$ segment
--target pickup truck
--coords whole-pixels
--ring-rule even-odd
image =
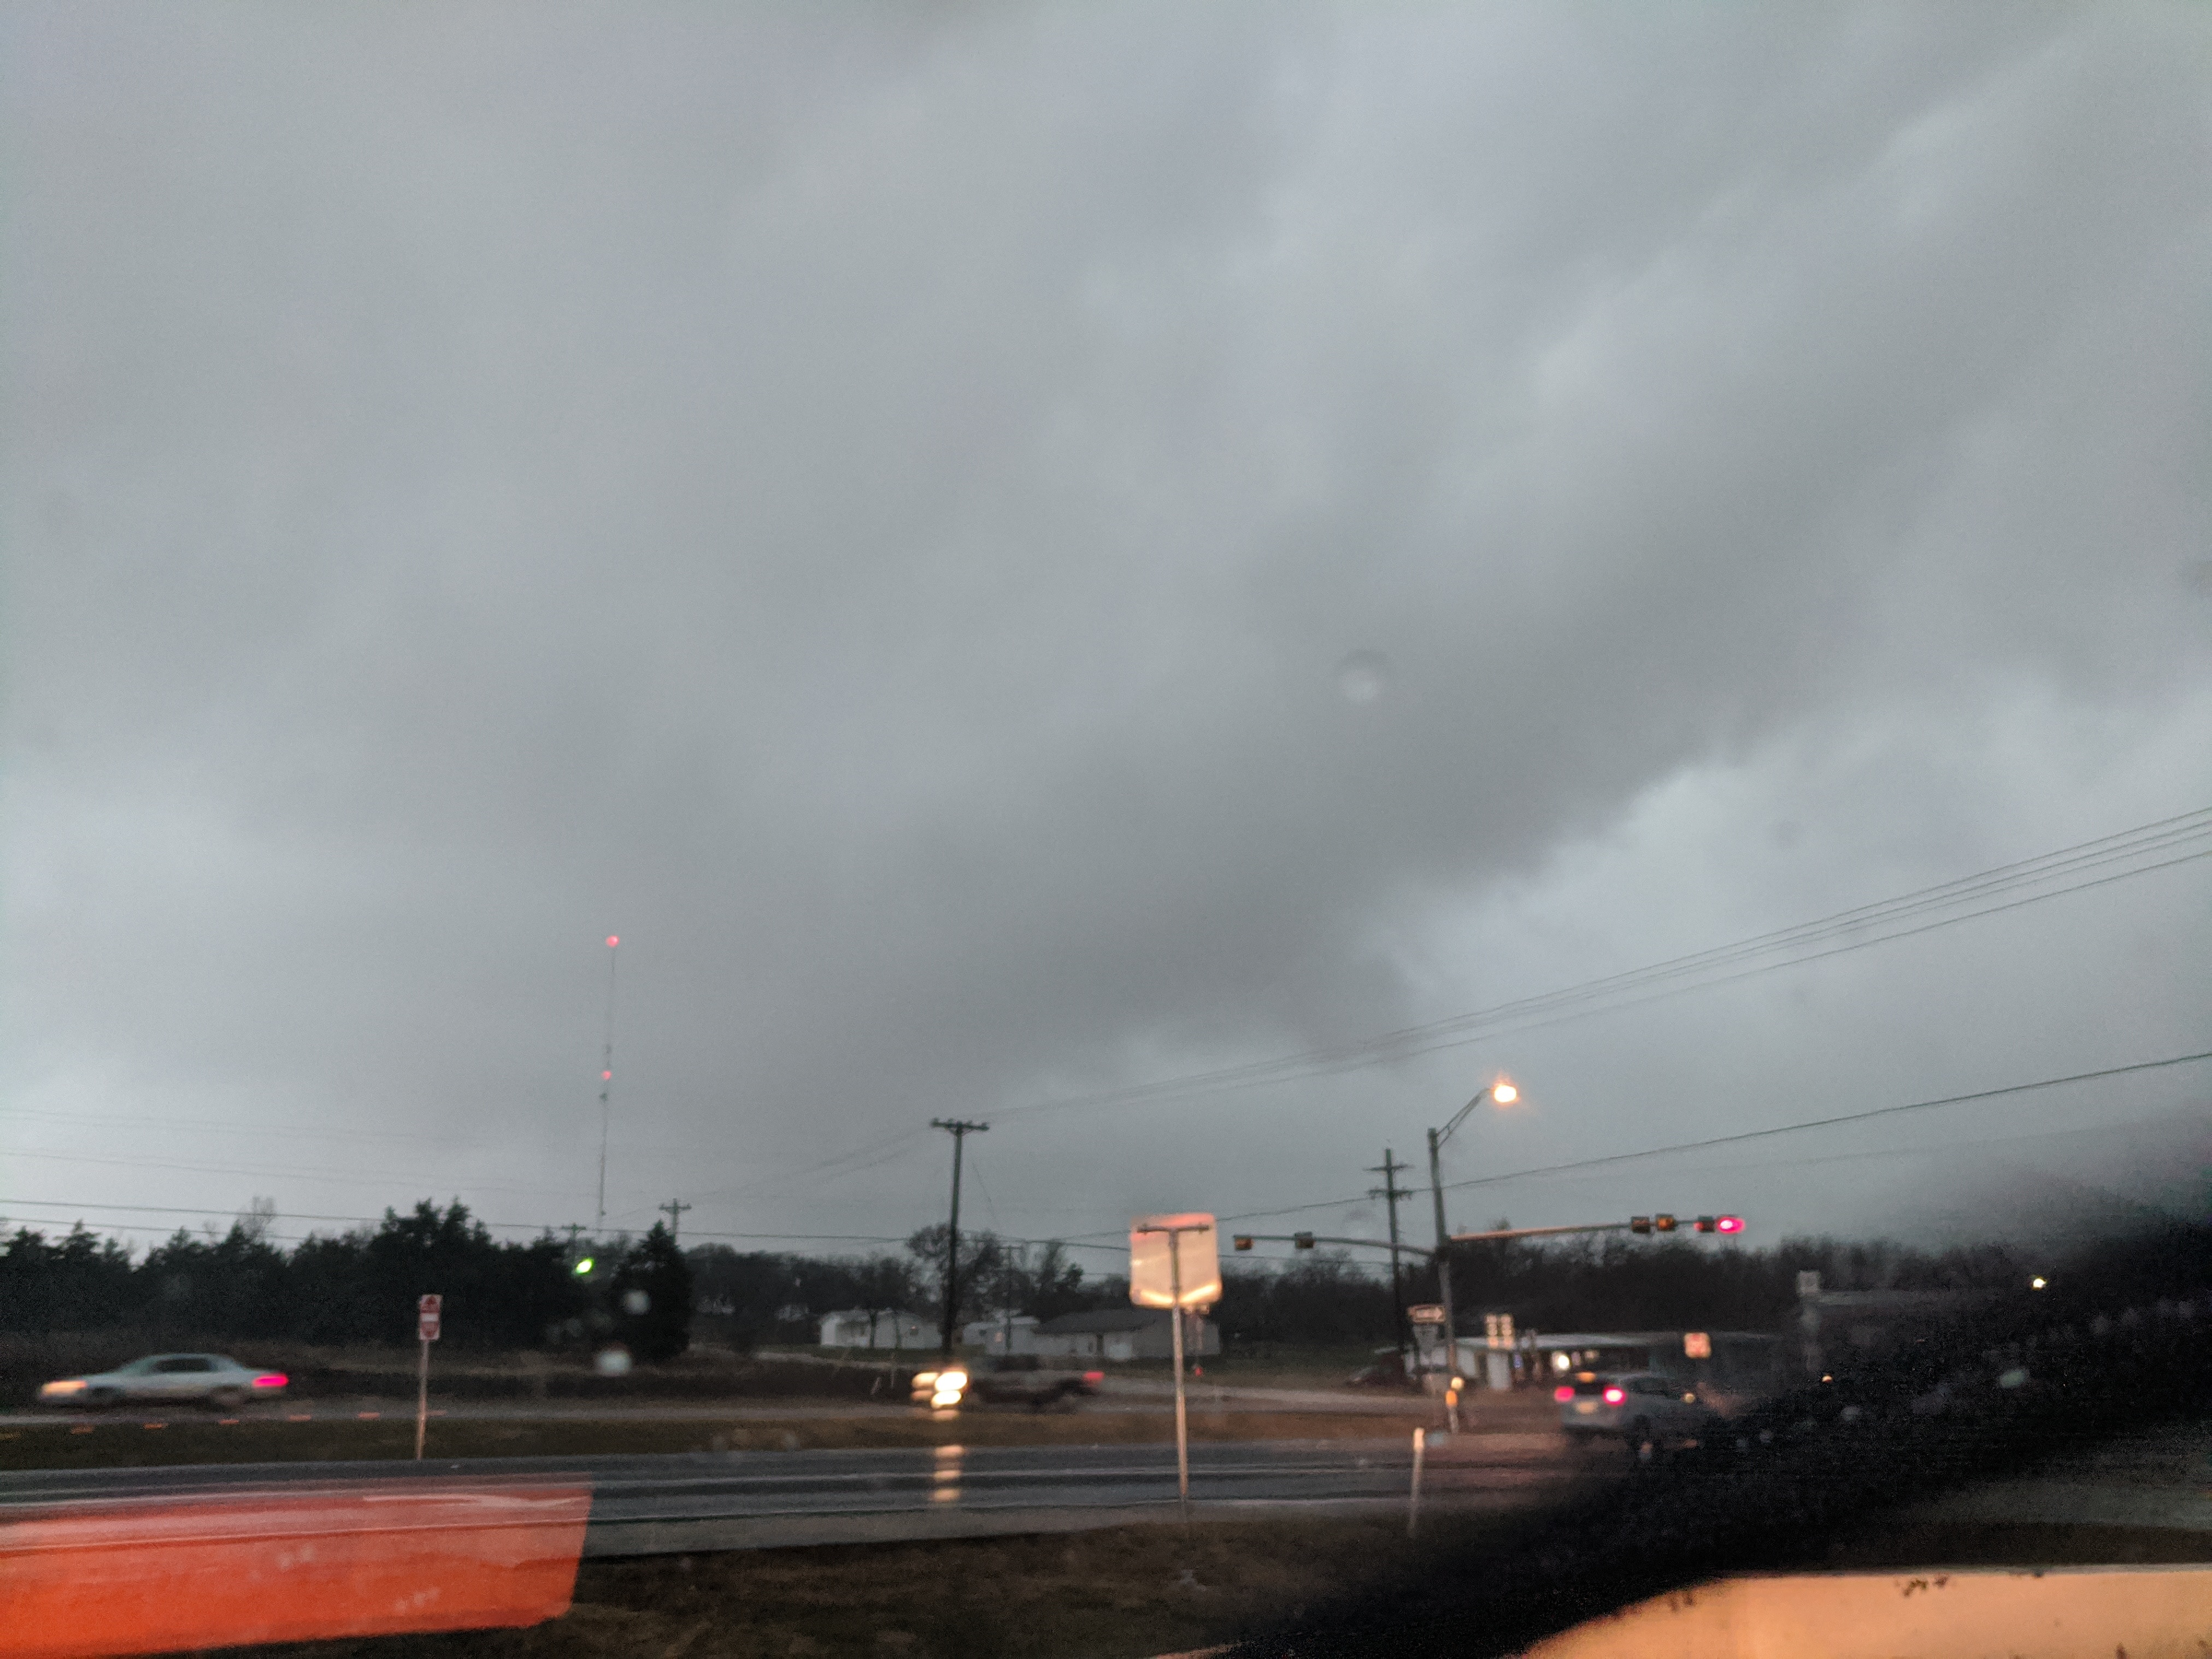
[[[995,1358],[984,1369],[971,1375],[967,1392],[972,1398],[992,1404],[1025,1404],[1038,1411],[1060,1401],[1097,1393],[1104,1372],[1098,1370],[1079,1371],[1049,1366],[1041,1355],[1018,1354]]]

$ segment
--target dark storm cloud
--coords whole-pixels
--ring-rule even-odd
[[[9,27],[10,1000],[26,1075],[69,1106],[240,1111],[473,1143],[457,1164],[402,1147],[373,1167],[513,1182],[572,1214],[595,1068],[602,933],[625,935],[623,1101],[653,1126],[623,1194],[755,1185],[720,1220],[801,1218],[773,1175],[921,1121],[1399,1024],[1418,999],[1376,930],[1525,878],[1672,778],[1916,721],[1954,735],[2038,699],[2113,723],[2124,749],[2203,729],[2208,659],[2201,431],[2208,204],[2201,17],[2179,10],[1877,9],[1683,21],[1537,11],[963,11],[919,21],[588,11],[89,13],[21,11]],[[2072,835],[2002,841],[1930,783],[1915,884]],[[1108,1217],[1138,1192],[1111,1141],[1055,1129]],[[313,1139],[289,1164],[339,1167]]]

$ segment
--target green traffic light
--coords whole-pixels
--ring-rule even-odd
[[[573,1270],[576,1276],[588,1276],[593,1270],[594,1261],[592,1257],[586,1256],[579,1259]]]

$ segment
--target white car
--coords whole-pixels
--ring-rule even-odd
[[[198,1402],[231,1409],[252,1401],[281,1397],[289,1381],[283,1373],[246,1367],[224,1355],[204,1353],[150,1355],[104,1373],[55,1380],[40,1387],[38,1403],[53,1407],[101,1407],[131,1404]]]

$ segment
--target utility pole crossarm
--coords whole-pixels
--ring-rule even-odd
[[[696,1206],[688,1201],[676,1200],[656,1207],[671,1217],[671,1243],[676,1243],[680,1229],[680,1218],[682,1212]]]

